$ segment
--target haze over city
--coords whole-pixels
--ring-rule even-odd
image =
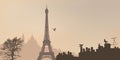
[[[112,43],[113,40],[110,38],[115,37],[117,37],[116,42],[119,43],[120,41],[120,16],[120,7],[119,0],[77,0],[35,0],[0,0],[0,40],[0,44],[1,44],[8,38],[12,38],[16,36],[21,37],[23,33],[25,37],[25,42],[27,42],[31,36],[32,35],[34,35],[35,39],[40,46],[42,46],[42,43],[44,35],[45,13],[44,11],[47,4],[47,6],[49,10],[49,17],[50,35],[50,40],[51,38],[53,48],[62,49],[60,50],[66,51],[70,51],[78,53],[79,51],[79,44],[83,42],[84,46],[91,46],[96,47],[96,45],[100,43],[102,44],[104,39],[104,38]],[[53,29],[51,28],[57,28],[55,32],[51,30]]]

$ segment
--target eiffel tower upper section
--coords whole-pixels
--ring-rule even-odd
[[[46,16],[45,19],[45,34],[44,32],[45,36],[44,34],[44,40],[50,40],[49,34],[49,30],[48,17],[48,11],[49,13],[48,8],[46,8],[45,11]]]

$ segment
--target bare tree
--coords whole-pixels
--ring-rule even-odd
[[[3,53],[1,54],[3,55],[5,60],[16,60],[17,57],[20,57],[19,52],[21,51],[21,47],[22,47],[24,41],[23,40],[23,39],[15,37],[15,39],[14,37],[11,41],[11,39],[6,39],[8,40],[4,42],[2,48],[1,49]]]

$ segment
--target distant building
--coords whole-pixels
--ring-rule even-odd
[[[64,55],[63,53],[59,54],[56,58],[56,60],[120,60],[120,48],[117,47],[111,48],[111,44],[109,43],[104,39],[105,44],[103,45],[105,46],[102,46],[99,44],[97,49],[92,48],[94,47],[88,48],[89,47],[83,48],[82,46],[84,45],[80,44],[80,52],[78,57],[73,56],[71,52],[71,56],[69,56],[69,54]],[[66,56],[66,57],[65,58],[65,56]]]

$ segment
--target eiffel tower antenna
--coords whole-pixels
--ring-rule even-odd
[[[48,13],[49,11],[46,5],[45,14],[46,14],[45,21],[45,29],[44,36],[43,45],[40,52],[37,60],[42,60],[44,58],[52,58],[50,59],[55,60],[54,52],[53,52],[50,39],[49,34],[49,30],[48,17]],[[48,52],[44,51],[47,49],[46,48],[48,48],[49,51]],[[46,47],[46,46],[47,46],[48,47]]]
[[[46,8],[48,8],[48,7],[46,3]]]

